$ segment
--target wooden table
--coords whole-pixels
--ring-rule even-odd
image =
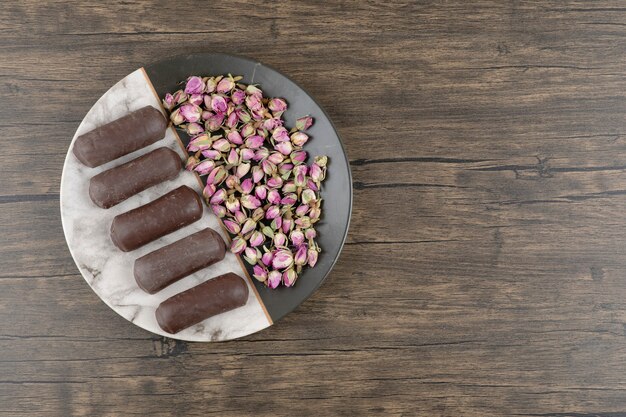
[[[106,7],[94,2],[21,0],[0,7],[0,69],[2,145],[0,169],[0,416],[276,416],[416,416],[626,416],[626,4],[622,1],[487,1],[375,2],[277,1],[252,7],[246,2],[112,2]],[[59,212],[59,179],[69,141],[86,111],[107,88],[134,69],[163,57],[199,51],[219,51],[247,55],[277,68],[311,91],[332,117],[347,147],[354,178],[354,210],[349,240],[331,277],[309,301],[270,329],[238,341],[212,344],[185,343],[153,336],[123,320],[98,299],[78,273],[64,241]]]

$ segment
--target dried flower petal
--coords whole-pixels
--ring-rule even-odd
[[[190,123],[186,125],[186,130],[187,134],[191,136],[195,136],[200,134],[204,132],[204,127],[197,123]]]
[[[236,112],[231,112],[228,116],[226,123],[226,125],[227,127],[232,129],[233,128],[236,126],[239,120],[239,118]]]
[[[295,167],[294,166],[293,172],[294,178],[294,182],[297,187],[301,187],[305,186],[307,180],[306,176],[308,169],[309,168],[305,165],[299,165]]]
[[[293,170],[294,165],[290,163],[284,163],[280,165],[279,164],[278,169],[280,174],[282,175],[291,174],[292,168]]]
[[[225,114],[223,113],[217,113],[213,115],[212,115],[206,120],[205,125],[206,129],[212,132],[217,131],[221,128],[224,120]]]
[[[246,97],[245,102],[246,106],[251,110],[254,112],[259,112],[262,108],[262,104],[261,100],[258,95],[254,94],[255,95],[250,95]]]
[[[283,122],[279,117],[275,117],[273,118],[267,119],[263,121],[262,127],[266,130],[268,131],[272,131],[277,128],[281,126],[283,126]]]
[[[261,261],[264,265],[269,266],[270,266],[273,258],[273,253],[271,252],[265,252],[262,256]]]
[[[262,147],[257,150],[256,150],[254,158],[255,161],[262,161],[268,157],[269,155],[269,151],[267,148],[263,147]]]
[[[253,211],[251,217],[253,220],[258,221],[264,217],[264,213],[265,213],[262,207],[259,207]]]
[[[264,235],[270,238],[273,238],[274,236],[274,231],[271,227],[267,226],[264,226],[261,230]]]
[[[271,225],[272,229],[276,230],[280,230],[282,225],[282,217],[279,216],[272,220]]]

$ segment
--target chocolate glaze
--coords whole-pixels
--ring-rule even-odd
[[[152,241],[177,230],[200,219],[203,212],[203,204],[198,194],[192,189],[186,186],[182,186],[151,202],[122,214],[114,218],[110,229],[112,242],[123,251],[127,252],[138,248]]]
[[[224,258],[226,250],[225,244],[221,236],[212,229],[207,228],[154,251],[136,260],[134,266],[134,275],[138,286],[148,293],[153,294],[188,275],[208,266],[220,261]]]
[[[146,106],[118,119],[97,128],[78,137],[73,145],[73,153],[82,164],[91,167],[98,166],[149,145],[163,138],[168,124],[162,113],[154,107]]]
[[[182,168],[182,160],[176,152],[166,147],[161,147],[131,161],[103,172],[90,179],[89,194],[92,201],[101,208],[109,208],[146,189],[165,181],[173,179],[177,176]]]
[[[207,281],[197,286],[173,296],[162,302],[156,310],[156,318],[159,325],[164,331],[173,334],[200,322],[208,318],[245,305],[248,298],[248,286],[242,278],[233,273],[228,273]]]

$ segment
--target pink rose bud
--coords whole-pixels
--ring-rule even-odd
[[[274,189],[270,189],[267,195],[267,201],[272,204],[275,205],[280,204],[281,198],[281,197],[278,191]]]
[[[301,151],[296,151],[291,154],[291,159],[294,164],[302,163],[306,161],[307,157],[307,152],[305,151],[299,150]]]
[[[239,178],[233,175],[230,175],[226,178],[225,183],[227,188],[230,189],[236,189],[239,184]]]
[[[186,148],[191,152],[195,152],[206,149],[210,148],[212,144],[212,140],[208,134],[202,134],[192,138]]]
[[[293,171],[294,177],[294,182],[297,187],[303,187],[306,183],[307,178],[306,177],[307,172],[308,168],[304,165],[299,165],[295,167],[294,167]]]
[[[314,181],[318,182],[323,181],[325,176],[325,172],[324,169],[314,162],[309,169],[309,174]]]
[[[239,254],[243,252],[246,248],[247,246],[246,242],[242,237],[238,236],[232,240],[231,245],[231,251],[235,254]]]
[[[203,149],[202,154],[205,158],[215,160],[220,158],[221,156],[221,152],[211,149],[207,149],[209,150],[204,150]]]
[[[313,118],[309,116],[305,116],[300,118],[296,120],[296,129],[301,130],[299,131],[307,130],[313,123]]]
[[[277,128],[283,125],[283,121],[279,118],[278,117],[274,117],[274,118],[267,119],[263,121],[262,127],[266,130],[268,131],[272,131]]]
[[[240,201],[233,195],[231,195],[228,199],[225,204],[227,210],[232,213],[236,213],[240,211]]]
[[[254,231],[256,232],[253,232],[250,238],[249,242],[251,246],[256,247],[262,245],[265,240],[265,239],[264,235],[260,232],[258,231]]]
[[[281,153],[275,152],[273,153],[272,153],[268,156],[268,160],[273,163],[277,165],[281,163],[284,159],[284,157]]]
[[[220,184],[225,180],[228,175],[224,168],[220,166],[213,169],[209,174],[207,178],[207,183],[211,183],[216,185]]]
[[[201,114],[201,110],[199,106],[191,104],[185,104],[180,107],[180,113],[186,121],[191,122],[196,122],[200,120]]]
[[[257,149],[263,145],[264,139],[262,136],[256,135],[252,135],[245,140],[245,143],[247,147],[253,149]]]
[[[309,228],[305,230],[305,238],[309,240],[314,239],[317,235],[317,234],[314,228]]]
[[[247,95],[256,95],[260,97],[262,97],[262,90],[257,87],[254,85],[251,84],[247,86],[245,91]]]
[[[247,123],[251,121],[251,117],[249,113],[244,109],[242,108],[240,108],[236,110],[239,120],[244,123]]]
[[[241,230],[242,235],[246,235],[256,229],[257,223],[257,222],[252,219],[246,219],[243,223]]]
[[[255,154],[256,153],[252,150],[247,148],[244,148],[240,150],[240,154],[242,159],[242,161],[249,161],[253,159]]]
[[[207,93],[211,93],[215,92],[217,84],[217,80],[213,77],[209,78],[207,78],[204,80],[206,85],[204,91]]]
[[[282,127],[278,127],[273,131],[272,136],[272,138],[277,142],[289,142],[290,138],[287,129],[281,126]]]
[[[273,220],[271,223],[271,227],[275,230],[280,230],[280,229],[282,225],[282,217],[279,216],[274,219]]]
[[[298,277],[296,272],[292,269],[290,268],[282,274],[282,278],[283,284],[287,287],[289,287],[293,286]]]
[[[257,161],[261,161],[269,157],[269,151],[267,148],[263,147],[262,147],[255,152],[254,160]]]
[[[319,219],[321,215],[321,209],[318,207],[312,207],[309,213],[309,218],[313,221],[315,221]]]
[[[175,102],[174,104],[176,105],[184,103],[188,99],[188,95],[181,90],[177,90],[173,95],[174,101]]]
[[[193,76],[188,78],[186,84],[184,92],[188,94],[201,94],[205,88],[205,84],[201,78],[197,76]]]
[[[297,198],[296,194],[292,193],[290,193],[286,195],[281,199],[281,204],[283,205],[287,205],[291,206],[295,204],[297,200]]]
[[[224,217],[226,213],[226,209],[224,206],[218,205],[212,205],[211,207],[215,215],[219,217],[220,218]]]
[[[283,193],[292,193],[296,191],[297,189],[297,187],[293,181],[285,182],[282,189]]]
[[[241,182],[241,189],[243,194],[250,194],[252,191],[254,187],[254,185],[251,179],[249,178],[248,178]]]
[[[278,247],[284,247],[287,242],[287,239],[286,235],[280,232],[277,233],[276,232],[273,238],[274,245]]]
[[[239,156],[235,148],[231,148],[227,158],[227,163],[233,165],[234,165],[238,162]]]
[[[278,206],[272,206],[267,209],[265,216],[266,219],[274,219],[280,215],[280,210]]]
[[[208,184],[204,187],[203,192],[203,196],[207,199],[211,197],[216,191],[216,186],[212,184]]]
[[[201,176],[206,175],[215,168],[215,162],[212,160],[205,160],[200,163],[196,165],[193,169]]]
[[[302,132],[296,132],[291,135],[291,142],[296,146],[302,146],[308,141],[309,137],[308,135]]]
[[[264,216],[264,209],[261,207],[259,207],[253,211],[251,217],[253,220],[257,221],[261,220]]]
[[[304,204],[299,206],[298,206],[296,210],[296,215],[301,216],[303,216],[307,214],[309,210],[309,206]]]
[[[284,249],[276,252],[272,261],[272,265],[274,269],[280,270],[288,268],[293,265],[293,257],[291,251]]]
[[[267,194],[267,187],[263,185],[261,185],[255,187],[255,194],[259,199],[263,200],[266,198]]]
[[[205,125],[206,129],[212,132],[219,130],[222,126],[225,117],[224,113],[216,113],[208,118],[205,123]]]
[[[236,172],[237,177],[241,178],[245,176],[250,170],[251,166],[249,163],[242,163],[237,167]]]
[[[317,262],[318,258],[318,253],[315,249],[311,248],[309,248],[308,251],[308,263],[310,267],[314,267]]]
[[[280,271],[272,270],[268,275],[267,281],[266,282],[267,284],[270,288],[274,289],[278,287],[281,281],[282,277],[282,275]]]
[[[239,145],[243,144],[243,140],[240,134],[236,130],[232,130],[234,131],[229,132],[226,136],[229,141],[234,144]]]
[[[311,227],[311,225],[310,218],[306,216],[298,218],[294,221],[294,223],[302,228],[306,228],[304,229]]]
[[[327,156],[316,156],[314,160],[315,163],[321,167],[326,167],[328,160]]]
[[[264,173],[260,166],[254,166],[252,169],[252,174],[253,182],[257,183],[263,179],[264,175]]]
[[[307,182],[306,187],[311,189],[316,192],[318,191],[318,188],[314,181],[310,179],[308,179]]]
[[[269,226],[264,226],[261,230],[262,233],[266,236],[272,239],[273,239],[274,235],[274,230]]]
[[[294,257],[294,263],[301,266],[306,264],[308,256],[307,251],[307,246],[305,245],[300,245]]]
[[[212,148],[221,152],[226,152],[230,150],[230,144],[226,139],[222,138],[223,139],[219,139],[213,143],[212,147],[214,147]]]
[[[263,160],[261,164],[261,167],[264,173],[268,175],[273,175],[276,171],[277,170],[276,165],[275,165],[267,160]]]
[[[245,249],[244,254],[244,259],[251,265],[255,265],[260,257],[260,252],[258,257],[257,255],[258,249],[253,248],[249,247]]]
[[[304,233],[299,229],[295,229],[297,230],[292,231],[290,235],[290,239],[293,245],[295,246],[299,246],[303,244],[305,240],[305,238]]]
[[[266,281],[268,277],[268,273],[267,269],[262,267],[263,266],[255,265],[253,268],[253,274],[254,278],[261,282],[265,282]]]
[[[302,191],[301,197],[302,201],[304,204],[308,204],[317,200],[317,199],[316,195],[314,191],[309,189],[306,189]]]
[[[267,182],[267,186],[270,188],[279,188],[282,186],[283,182],[282,178],[278,177],[271,177]]]
[[[240,228],[239,224],[231,220],[227,219],[223,221],[224,225],[229,232],[230,233],[234,235],[238,234],[240,230]]]
[[[167,110],[171,110],[175,105],[175,100],[173,95],[167,92],[163,100],[163,105]]]
[[[271,252],[265,252],[262,256],[261,261],[264,265],[269,266],[270,266],[273,258],[273,253]]]
[[[285,234],[289,233],[293,228],[294,224],[292,219],[283,219],[282,229]]]
[[[215,94],[211,95],[211,104],[210,108],[216,113],[225,113],[227,110],[227,103],[224,97],[219,95]]]
[[[280,175],[284,175],[288,173],[290,174],[294,166],[293,164],[289,163],[283,163],[278,167]]]
[[[262,105],[261,100],[258,95],[250,95],[246,97],[245,102],[246,105],[251,111],[256,112],[260,111],[262,109]]]
[[[241,224],[245,222],[246,218],[246,214],[241,211],[236,211],[234,214],[234,216],[237,221],[237,222]]]
[[[203,95],[201,94],[193,94],[188,98],[189,103],[199,106],[203,103],[204,99]]]
[[[243,195],[241,198],[241,205],[246,208],[253,210],[257,208],[261,205],[260,201],[255,197],[251,195]]]
[[[199,159],[194,156],[190,156],[187,160],[185,167],[186,170],[191,171],[199,164]]]
[[[215,114],[207,110],[203,111],[202,110],[201,119],[206,121],[207,120],[212,116]]]
[[[246,98],[245,92],[239,89],[235,89],[232,93],[231,95],[231,99],[235,105],[241,105],[245,100],[245,96]]]
[[[170,119],[175,126],[182,124],[185,120],[185,119],[181,113],[181,109],[179,108],[175,110],[170,114]]]
[[[204,132],[204,127],[197,123],[189,123],[186,127],[186,131],[188,135],[193,136],[195,136],[200,134]]]
[[[237,125],[238,121],[238,117],[236,112],[231,112],[227,119],[226,125],[227,127],[232,129],[233,128]]]
[[[273,112],[284,112],[287,108],[287,104],[284,99],[278,98],[273,98],[269,100],[268,104],[268,108]]]
[[[225,94],[230,92],[235,86],[235,84],[232,78],[228,77],[224,78],[218,83],[216,88],[218,93],[220,93]]]

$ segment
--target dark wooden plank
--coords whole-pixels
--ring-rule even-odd
[[[132,415],[295,415],[476,416],[499,415],[617,416],[626,414],[626,259],[626,120],[626,9],[622,1],[457,1],[439,2],[279,1],[253,7],[246,1],[207,4],[194,2],[134,2],[27,1],[4,5],[0,10],[0,145],[0,265],[0,416]],[[346,248],[330,278],[315,295],[274,327],[239,341],[216,344],[195,344],[163,339],[132,326],[104,305],[81,279],[64,242],[58,205],[60,175],[68,144],[83,116],[102,93],[130,71],[164,56],[206,50],[245,54],[287,73],[312,93],[328,111],[345,141],[353,172],[355,193],[352,225]]]

